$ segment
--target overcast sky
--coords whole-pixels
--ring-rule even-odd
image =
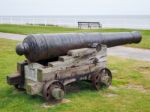
[[[0,0],[0,13],[1,17],[3,15],[150,15],[150,0]]]

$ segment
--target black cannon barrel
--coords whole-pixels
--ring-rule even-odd
[[[16,46],[16,51],[18,55],[25,55],[28,60],[32,62],[34,62],[49,59],[63,55],[65,55],[66,54],[68,50],[81,48],[90,47],[88,46],[94,43],[104,44],[108,46],[109,47],[111,47],[125,44],[138,43],[140,42],[142,37],[140,33],[138,32],[118,32],[116,33],[75,33],[57,34],[40,34],[30,35],[25,38],[22,43]]]

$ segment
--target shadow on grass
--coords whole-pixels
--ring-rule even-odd
[[[25,101],[23,102],[28,102],[28,101],[33,103],[37,102],[38,103],[44,103],[45,101],[43,97],[38,95],[29,95],[25,92],[27,91],[20,91],[16,89],[13,87],[4,87],[0,89],[1,93],[0,91],[0,98],[1,100],[0,107],[4,106],[3,105],[4,103],[5,107],[7,103],[8,106],[9,104],[14,102],[15,101],[20,100],[20,102]],[[92,90],[93,92],[94,88],[93,88],[91,83],[86,81],[77,81],[79,82],[75,82],[70,84],[66,86],[65,87],[66,91],[64,92],[66,92],[66,96],[72,94],[74,94],[85,91],[90,91]],[[1,103],[3,102],[3,104]]]
[[[71,83],[70,84],[66,86],[65,85],[66,95],[74,94],[82,92],[90,91],[91,92],[97,92],[97,91],[93,86],[91,81],[79,81]],[[103,87],[99,90],[104,90],[108,88],[105,87]]]

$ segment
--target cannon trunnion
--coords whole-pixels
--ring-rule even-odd
[[[112,81],[112,76],[111,72],[107,67],[107,47],[111,47],[119,45],[134,43],[139,43],[142,37],[141,37],[140,33],[136,32],[123,32],[121,33],[91,33],[63,34],[59,34],[37,35],[31,35],[27,36],[21,44],[17,45],[16,50],[17,54],[22,55],[26,55],[24,56],[28,59],[25,61],[17,64],[17,74],[11,76],[7,76],[7,80],[8,84],[13,85],[20,90],[26,90],[27,93],[31,95],[39,95],[44,97],[46,101],[55,100],[62,100],[65,94],[65,86],[73,82],[81,80],[88,80],[93,86],[97,90],[104,86],[109,87]]]

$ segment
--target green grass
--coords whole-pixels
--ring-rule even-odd
[[[128,29],[114,29],[116,28],[110,29],[83,29],[73,28],[69,28],[54,26],[39,26],[23,25],[14,25],[4,24],[0,24],[0,32],[14,33],[21,34],[29,34],[46,33],[58,33],[75,32],[121,32],[136,31],[134,30],[141,32],[142,36],[143,34],[143,39],[141,43],[139,44],[135,44],[129,45],[127,46],[142,48],[150,49],[150,30],[144,30]]]
[[[0,52],[0,112],[10,112],[14,111],[15,112],[150,112],[150,105],[149,107],[150,101],[150,63],[146,62],[131,60],[122,58],[114,57],[109,57],[108,59],[109,67],[113,74],[113,82],[111,88],[101,90],[97,92],[93,90],[90,84],[83,82],[81,82],[74,84],[77,91],[73,92],[71,91],[67,93],[66,98],[72,101],[65,104],[59,104],[53,107],[47,108],[43,108],[42,106],[44,102],[43,98],[38,96],[32,96],[28,95],[24,92],[20,92],[16,90],[11,86],[7,85],[6,80],[6,76],[10,74],[15,73],[16,69],[16,62],[24,59],[24,57],[20,57],[15,54],[15,45],[19,42],[4,39],[0,39],[0,47],[1,45]]]

